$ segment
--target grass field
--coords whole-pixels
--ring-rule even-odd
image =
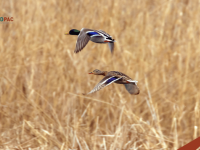
[[[200,103],[200,41],[200,2],[185,0],[148,0],[144,1],[136,0],[106,0],[94,1],[88,0],[64,1],[48,0],[50,1],[2,0],[0,4],[0,17],[8,16],[15,18],[12,23],[0,23],[0,149],[12,150],[17,149],[28,149],[35,150],[42,149],[55,150],[59,149],[94,150],[117,150],[124,149],[145,150],[170,149],[175,150],[200,136]],[[91,91],[94,87],[103,77],[87,74],[95,69],[123,72],[138,82],[140,94],[135,96],[128,93],[123,85],[112,84],[96,93],[85,96],[81,94]],[[84,28],[101,29],[109,33],[116,41],[114,55],[110,53],[108,45],[90,42],[78,55],[74,53],[77,36],[68,36],[63,34],[74,28],[79,29]]]

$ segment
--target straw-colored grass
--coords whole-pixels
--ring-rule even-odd
[[[200,8],[199,1],[163,0],[125,0],[102,0],[98,1],[86,0],[74,0],[60,1],[52,0],[46,1],[12,0],[8,1],[2,0],[0,4],[0,16],[14,17],[14,22],[5,24],[0,22],[0,149],[47,149],[58,150],[56,149],[102,150],[133,149],[138,150],[177,149],[199,136],[200,118],[199,120],[200,95],[199,91],[200,87],[200,28]],[[113,84],[93,94],[85,96],[81,94],[91,91],[94,87],[103,77],[87,74],[95,69],[123,72],[138,82],[140,94],[136,96],[129,94],[123,85]],[[73,28],[78,29],[84,28],[101,29],[109,33],[116,41],[114,55],[112,56],[107,45],[90,42],[80,53],[74,54],[77,36],[68,36],[63,34]]]

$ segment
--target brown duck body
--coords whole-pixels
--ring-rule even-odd
[[[109,72],[105,71],[101,71],[96,69],[92,72],[88,74],[101,75],[105,76],[94,88],[91,92],[87,93],[89,94],[93,93],[103,88],[112,83],[123,84],[128,92],[135,95],[139,94],[140,91],[137,85],[137,81],[133,80],[128,76],[123,73],[116,71],[111,71]]]

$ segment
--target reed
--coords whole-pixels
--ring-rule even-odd
[[[95,150],[136,149],[140,150],[159,149],[176,149],[199,137],[199,129],[200,121],[199,117],[200,61],[199,26],[200,22],[199,13],[200,15],[199,1],[161,0],[134,1],[130,0],[123,1],[119,0],[104,0],[98,1],[82,0],[72,1],[68,0],[56,1],[52,0],[46,1],[33,1],[20,0],[16,1],[0,1],[0,16],[14,17],[14,22],[5,24],[0,22],[0,129],[0,149],[68,149]],[[112,84],[96,93],[85,96],[81,94],[89,92],[102,78],[87,74],[95,69],[123,72],[138,82],[140,94],[136,96],[130,95],[123,86]],[[73,28],[78,29],[84,28],[101,29],[109,33],[116,40],[114,53],[112,56],[107,45],[89,42],[85,48],[78,54],[74,54],[75,45],[77,37],[64,35],[68,31]]]

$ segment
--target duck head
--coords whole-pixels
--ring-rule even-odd
[[[97,69],[95,69],[95,70],[89,73],[90,74],[98,75],[102,75],[106,76],[107,75],[107,71],[101,71]]]
[[[80,31],[76,29],[73,29],[69,31],[70,32],[65,34],[67,35],[79,35]]]

